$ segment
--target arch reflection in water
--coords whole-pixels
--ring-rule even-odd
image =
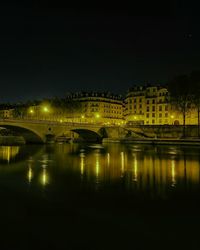
[[[1,146],[0,149],[0,160],[7,161],[7,163],[10,163],[11,160],[14,159],[19,152],[20,147],[18,146]]]

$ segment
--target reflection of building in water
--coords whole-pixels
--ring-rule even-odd
[[[82,173],[81,174],[86,182],[93,184],[97,183],[103,185],[107,183],[111,184],[114,182],[124,186],[128,189],[143,192],[149,190],[153,194],[161,196],[165,194],[172,186],[177,189],[181,189],[185,188],[198,186],[200,177],[199,161],[195,155],[193,160],[186,155],[184,160],[183,152],[177,151],[172,152],[171,148],[167,148],[163,151],[149,149],[143,148],[135,150],[119,147],[115,146],[115,148],[107,149],[107,152],[97,152],[96,150],[88,152],[86,151],[80,154],[80,159],[77,165],[75,160],[73,165],[79,166],[77,170]],[[185,186],[188,182],[190,185]]]
[[[15,158],[15,157],[19,152],[19,146],[1,146],[0,149],[0,161],[1,159],[7,161],[9,163],[11,159]]]

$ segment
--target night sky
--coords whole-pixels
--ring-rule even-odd
[[[93,90],[106,91],[125,94],[128,88],[134,84],[153,83],[164,84],[175,75],[181,74],[200,69],[200,18],[198,14],[199,6],[192,1],[169,1],[152,2],[148,4],[142,1],[132,6],[108,6],[103,4],[97,7],[79,7],[69,8],[52,5],[47,2],[43,5],[36,1],[30,5],[19,1],[18,3],[10,2],[0,5],[0,79],[1,87],[0,102],[11,101],[11,102],[32,99],[37,99],[50,96],[62,96],[69,91],[88,91]]]

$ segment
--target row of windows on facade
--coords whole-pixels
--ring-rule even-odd
[[[158,123],[162,124],[162,119],[159,119]],[[168,123],[168,119],[166,119],[163,121],[167,124]],[[155,120],[153,119],[151,123],[154,124],[155,124]],[[150,124],[150,121],[146,121],[146,124]]]
[[[148,112],[150,112],[150,108],[148,105],[146,108],[147,113]],[[152,111],[156,111],[156,106],[152,106]],[[161,111],[163,111],[163,109],[161,105],[160,105],[158,110]],[[164,107],[165,111],[168,111],[168,106],[166,106]]]
[[[168,113],[162,114],[164,113],[160,113],[157,115],[161,118],[164,114],[165,117],[168,117]],[[150,116],[149,112],[147,115],[146,113],[146,118],[149,118]],[[152,113],[152,117],[156,117],[156,114],[154,113]]]
[[[141,104],[142,100],[142,98],[138,99],[132,99],[134,100],[130,99],[129,101],[130,105],[132,103],[136,103],[138,100]],[[152,101],[152,104],[156,104],[156,101],[155,99],[150,100],[146,100],[146,104],[150,104],[151,102]],[[164,99],[160,99],[158,100],[157,101],[157,103],[168,102],[168,99],[162,100]]]
[[[146,108],[147,113],[148,112],[150,112],[150,108],[148,105]],[[152,106],[152,111],[156,111],[156,106]],[[161,107],[160,105],[158,110],[160,111],[163,111],[162,105]],[[165,106],[164,110],[167,111],[168,111],[168,106]],[[135,104],[133,107],[135,109],[137,109],[137,107]],[[142,105],[141,106],[140,104],[139,109],[142,109]],[[129,109],[132,109],[132,107],[133,106],[129,106]]]
[[[104,108],[104,113],[109,113],[122,114],[122,112],[113,110],[112,111],[106,110]],[[99,112],[99,109],[97,108],[93,108],[90,110],[85,109],[85,112]]]
[[[110,105],[112,106],[108,105],[104,105],[102,106],[106,108],[117,109],[121,109],[121,107],[119,106],[114,106]],[[97,107],[101,106],[101,105],[97,103],[98,104],[92,104],[88,105],[90,104],[85,104],[85,107],[89,107],[87,106],[93,107]]]

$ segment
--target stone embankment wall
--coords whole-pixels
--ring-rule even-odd
[[[183,137],[183,126],[181,125],[157,125],[139,125],[141,126],[127,127],[127,129],[148,137],[153,138],[179,138]],[[199,137],[198,136],[198,126],[196,125],[187,125],[185,128],[185,136],[191,138]]]

